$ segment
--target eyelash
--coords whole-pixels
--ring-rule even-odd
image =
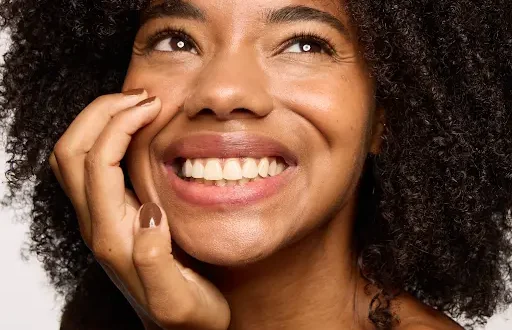
[[[338,54],[333,46],[333,42],[326,36],[321,36],[316,33],[314,33],[303,31],[305,32],[301,32],[295,33],[286,41],[285,41],[284,45],[279,48],[278,53],[290,47],[294,44],[298,42],[303,41],[307,42],[313,41],[319,44],[323,49],[327,55],[332,56]],[[318,53],[307,53],[313,55],[318,55]]]
[[[154,50],[158,43],[170,37],[179,37],[192,44],[199,52],[200,50],[196,43],[192,39],[185,31],[184,29],[180,28],[174,28],[166,27],[158,30],[149,36],[146,43],[145,52],[148,54]]]
[[[327,37],[318,35],[319,34],[304,31],[302,32],[295,33],[279,48],[278,53],[290,47],[294,44],[301,41],[313,41],[319,44],[328,56],[335,56],[337,53],[334,47],[332,46],[333,42]],[[199,53],[200,49],[190,36],[181,28],[176,28],[166,27],[158,30],[148,37],[145,49],[146,54],[150,54],[158,43],[170,37],[179,37],[192,44]],[[318,53],[310,53],[310,55],[318,55]]]

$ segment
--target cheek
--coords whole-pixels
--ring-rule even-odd
[[[327,72],[316,74],[303,75],[303,79],[292,76],[282,76],[273,80],[273,88],[280,107],[290,110],[300,123],[301,128],[294,131],[300,132],[305,143],[305,152],[306,158],[303,163],[308,173],[306,186],[312,194],[308,196],[309,213],[317,214],[326,213],[326,206],[336,204],[338,200],[346,201],[355,188],[365,159],[368,152],[368,144],[374,101],[370,80],[365,77],[363,71],[354,66],[344,72],[338,68],[336,75]]]
[[[162,197],[160,193],[156,190],[156,184],[154,181],[154,168],[158,162],[152,149],[158,135],[175,117],[183,103],[183,99],[186,94],[188,86],[191,85],[192,78],[190,74],[182,74],[178,83],[176,78],[179,72],[175,72],[172,66],[154,65],[148,65],[140,59],[134,58],[131,63],[124,81],[123,90],[143,88],[147,91],[149,96],[158,96],[162,102],[162,109],[156,119],[151,123],[139,131],[134,135],[126,154],[126,162],[129,176],[136,194],[142,202],[155,201],[160,201]]]
[[[273,81],[272,90],[276,91],[276,97],[283,108],[292,110],[303,122],[304,129],[308,131],[309,139],[313,137],[315,150],[323,150],[335,153],[340,150],[353,155],[368,153],[367,147],[371,124],[372,113],[374,112],[375,103],[370,81],[361,70],[355,67],[347,69],[345,73],[341,70],[336,70],[337,74],[326,73],[308,75],[302,79],[291,76],[281,76]]]
[[[124,83],[123,89],[127,90],[138,88],[143,88],[147,90],[150,97],[155,96],[159,97],[162,102],[162,111],[155,122],[165,125],[174,117],[182,105],[185,97],[195,78],[195,70],[188,70],[184,73],[183,69],[179,70],[175,66],[167,64],[155,65],[149,65],[143,60],[135,57],[130,64]]]
[[[340,68],[314,73],[310,71],[302,76],[290,75],[280,75],[272,80],[272,90],[277,91],[277,97],[285,108],[291,109],[309,122],[330,143],[352,144],[356,141],[360,141],[365,134],[370,120],[370,115],[374,106],[374,99],[370,80],[356,63]]]

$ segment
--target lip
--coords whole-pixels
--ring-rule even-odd
[[[241,132],[224,133],[223,134],[207,133],[193,135],[179,139],[171,144],[164,152],[164,162],[170,165],[178,158],[187,158],[191,159],[198,158],[233,158],[250,157],[254,158],[273,157],[282,157],[289,167],[297,166],[297,158],[288,148],[278,141],[274,139],[263,136]]]
[[[187,203],[193,205],[208,207],[245,206],[268,198],[276,194],[287,184],[291,182],[297,168],[297,163],[295,155],[281,143],[266,137],[244,133],[227,133],[223,134],[202,134],[194,135],[180,139],[170,145],[165,151],[164,155],[165,159],[164,166],[169,179],[169,183],[176,196]],[[185,181],[178,176],[172,166],[176,158],[238,158],[240,157],[251,157],[255,158],[270,157],[281,157],[288,164],[286,170],[276,176],[256,181],[249,182],[242,186],[209,186],[201,183]]]
[[[222,187],[214,186],[210,186],[200,183],[186,181],[179,178],[170,166],[166,166],[166,170],[168,174],[170,185],[178,197],[188,203],[194,205],[206,207],[243,206],[251,204],[270,197],[275,194],[287,183],[291,181],[291,177],[296,169],[289,167],[279,175],[248,183],[242,186],[228,186]]]

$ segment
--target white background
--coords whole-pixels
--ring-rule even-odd
[[[59,329],[60,310],[63,302],[54,292],[48,284],[40,263],[34,257],[27,261],[23,261],[21,257],[21,248],[27,242],[28,223],[14,223],[14,210],[8,209],[2,209],[0,215],[0,329],[5,330],[55,330]],[[512,307],[507,311],[492,318],[484,330],[512,330]],[[6,156],[3,150],[5,133],[1,131],[0,148],[0,196],[5,195],[5,166]],[[0,58],[6,48],[6,38],[0,34]]]

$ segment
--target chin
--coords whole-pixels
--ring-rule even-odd
[[[272,228],[256,218],[225,217],[222,219],[210,219],[204,222],[199,221],[179,224],[175,223],[170,224],[173,240],[177,244],[190,256],[200,261],[213,265],[231,267],[242,266],[257,262],[268,257],[277,251],[283,244],[284,237],[277,228]]]

